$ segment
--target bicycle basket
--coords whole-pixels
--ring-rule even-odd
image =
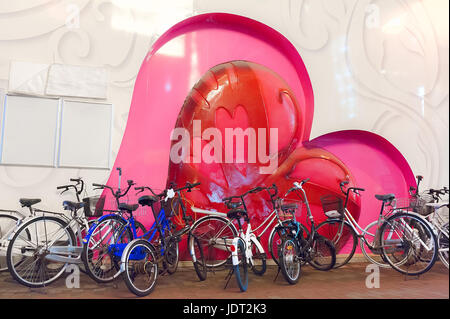
[[[103,211],[105,203],[105,196],[103,195],[101,196],[94,196],[83,198],[84,208],[84,212],[86,217],[98,217],[103,215]]]
[[[344,214],[343,199],[335,195],[330,194],[321,197],[320,200],[321,201],[323,210],[326,216],[330,218],[338,218],[343,216]]]
[[[295,220],[295,218],[296,214],[300,214],[302,206],[303,202],[299,200],[289,199],[283,198],[285,199],[279,199],[279,203],[278,207],[280,208],[278,213],[279,217],[282,221],[291,220]]]
[[[433,203],[434,201],[433,197],[431,195],[427,194],[423,194],[419,196],[421,197],[414,197],[410,198],[398,199],[396,201],[396,205],[397,209],[404,209],[417,213],[421,215],[426,216],[433,212],[433,208],[425,205],[428,203]]]

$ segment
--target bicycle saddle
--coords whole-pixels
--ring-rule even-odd
[[[85,206],[83,202],[78,202],[64,201],[63,203],[64,209],[69,210],[73,210],[75,211]]]
[[[31,199],[21,198],[19,201],[23,208],[24,207],[30,207],[35,204],[41,202],[41,199]]]
[[[139,206],[138,204],[129,205],[129,204],[124,203],[120,203],[118,207],[121,210],[125,210],[131,212],[136,210]]]
[[[384,195],[375,195],[375,198],[381,201],[386,202],[393,201],[391,200],[395,199],[395,195],[393,194],[388,194]]]
[[[231,209],[231,210],[227,212],[227,217],[231,219],[239,219],[243,217],[246,219],[248,219],[248,215],[246,211],[242,209],[238,208],[234,208],[236,209]]]
[[[138,199],[138,203],[142,206],[150,206],[154,203],[158,201],[158,198],[154,196],[144,195],[146,196],[142,196]]]

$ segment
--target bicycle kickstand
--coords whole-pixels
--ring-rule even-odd
[[[276,281],[280,272],[281,269],[278,265],[278,270],[276,275],[274,279],[274,283]]]
[[[231,268],[229,272],[225,278],[227,280],[225,285],[224,289],[226,289],[231,278],[234,273],[234,268]]]

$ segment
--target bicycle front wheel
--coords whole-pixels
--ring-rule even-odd
[[[199,239],[204,255],[205,265],[209,268],[216,268],[224,265],[231,254],[229,248],[231,245],[233,240],[237,235],[237,231],[234,225],[226,218],[218,216],[208,216],[200,219],[194,224],[191,233],[192,235],[189,244],[190,249],[194,248],[193,238],[195,237]]]
[[[137,296],[143,297],[151,293],[154,289],[158,274],[158,265],[154,247],[146,240],[140,238],[129,243],[129,247],[127,247],[124,258],[124,263],[122,266],[124,269],[122,276],[128,289]]]
[[[283,239],[282,243],[279,248],[279,263],[282,274],[285,279],[288,283],[293,285],[297,283],[299,279],[301,271],[301,265],[300,261],[298,257],[299,253],[299,248],[294,237],[289,236]]]
[[[398,213],[390,217],[381,225],[380,234],[382,252],[383,256],[390,265],[393,268],[401,273],[408,275],[420,275],[431,269],[435,262],[438,254],[438,249],[436,237],[428,223],[418,216],[406,213]]]
[[[21,284],[31,288],[37,288],[45,286],[56,280],[63,274],[68,263],[57,261],[51,259],[52,251],[52,247],[67,247],[76,245],[76,241],[75,236],[72,230],[65,221],[57,217],[51,216],[40,216],[24,223],[16,232],[8,246],[6,258],[8,268],[12,277]],[[21,262],[17,263],[18,258],[22,259]],[[31,234],[31,239],[28,238]]]
[[[311,255],[309,260],[309,264],[316,269],[322,271],[327,271],[331,269],[335,266],[336,260],[336,251],[332,241],[316,233],[312,244],[311,251]]]
[[[266,272],[266,256],[264,252],[252,241],[251,242],[252,262],[251,268],[254,274],[261,276]]]
[[[86,271],[93,280],[99,283],[105,283],[110,282],[118,275],[120,266],[121,253],[128,243],[134,238],[131,230],[127,225],[126,221],[119,216],[115,215],[111,215],[103,219],[94,226],[95,228],[90,230],[91,233],[83,247],[82,256]]]
[[[439,256],[443,264],[448,268],[449,268],[449,224],[448,222],[442,226],[437,237],[439,250]]]

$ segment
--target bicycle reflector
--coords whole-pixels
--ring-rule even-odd
[[[231,245],[230,248],[231,252],[235,252],[236,249],[234,245]]]

